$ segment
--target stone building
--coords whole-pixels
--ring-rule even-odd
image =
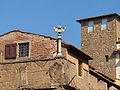
[[[93,56],[93,60],[90,61],[90,64],[94,66],[96,69],[109,76],[114,78],[115,79],[120,79],[120,54],[119,56],[120,46],[119,42],[120,40],[120,17],[119,15],[115,13],[110,13],[112,14],[109,14],[98,16],[86,18],[81,19],[77,20],[81,25],[81,46],[82,50],[83,50],[88,53],[92,58]]]
[[[72,45],[62,41],[62,56],[60,57],[56,57],[57,47],[57,39],[53,37],[37,34],[26,32],[19,30],[13,30],[0,36],[0,90],[55,90],[53,89],[60,90],[108,90],[106,89],[113,90],[118,90],[120,87],[119,85],[115,84],[115,80],[110,78],[102,73],[97,71],[93,66],[89,66],[89,60],[93,59],[88,55],[83,52],[83,51]]]

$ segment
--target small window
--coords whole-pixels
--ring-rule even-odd
[[[105,19],[102,19],[102,30],[107,30],[107,18],[103,18]]]
[[[29,55],[29,43],[20,43],[19,46],[19,57],[28,57]]]
[[[107,90],[110,90],[111,85],[107,84]]]
[[[89,21],[88,28],[88,32],[93,32],[94,30],[94,21]]]
[[[109,56],[107,55],[105,55],[106,61],[107,63],[109,60]]]
[[[17,56],[16,51],[17,44],[8,44],[6,45],[5,46],[5,59],[16,59],[16,54]]]
[[[78,69],[79,71],[78,72],[79,76],[82,76],[82,61],[79,61]]]

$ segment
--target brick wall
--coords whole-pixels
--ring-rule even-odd
[[[43,36],[31,34],[24,33],[18,32],[12,32],[10,33],[0,37],[0,58],[1,56],[0,61],[2,63],[7,63],[19,61],[32,60],[36,60],[43,59],[52,58],[56,56],[57,48],[57,44],[56,40],[57,41],[56,39],[48,38]],[[29,46],[30,50],[29,48],[30,56],[28,57],[18,57],[15,59],[5,59],[5,45],[8,44],[19,43],[23,43],[25,42],[29,42]],[[64,53],[65,49],[63,48],[62,49],[64,57],[65,55],[65,51]],[[19,51],[17,47],[17,52]],[[17,54],[19,54],[18,52]],[[18,45],[17,46],[18,48]]]

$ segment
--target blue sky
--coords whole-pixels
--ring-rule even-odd
[[[65,41],[76,46],[80,48],[81,39],[80,34],[81,36],[80,28],[80,24],[76,22],[77,19],[94,16],[99,15],[101,15],[111,13],[116,13],[120,14],[120,4],[119,6],[120,0],[0,0],[0,34],[2,34],[15,29],[19,29],[28,32],[36,33],[49,36],[57,37],[57,34],[53,29],[54,26],[60,26],[58,25],[65,26],[66,26],[67,30],[63,33],[62,34],[63,41]]]

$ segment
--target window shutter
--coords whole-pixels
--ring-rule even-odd
[[[9,45],[5,45],[5,59],[15,59],[17,54],[16,55],[16,50],[17,44],[7,44]]]
[[[5,59],[6,59],[10,58],[10,45],[5,45]]]
[[[10,48],[10,57],[11,59],[15,59],[17,54],[16,53],[16,48],[17,44],[12,44]]]

